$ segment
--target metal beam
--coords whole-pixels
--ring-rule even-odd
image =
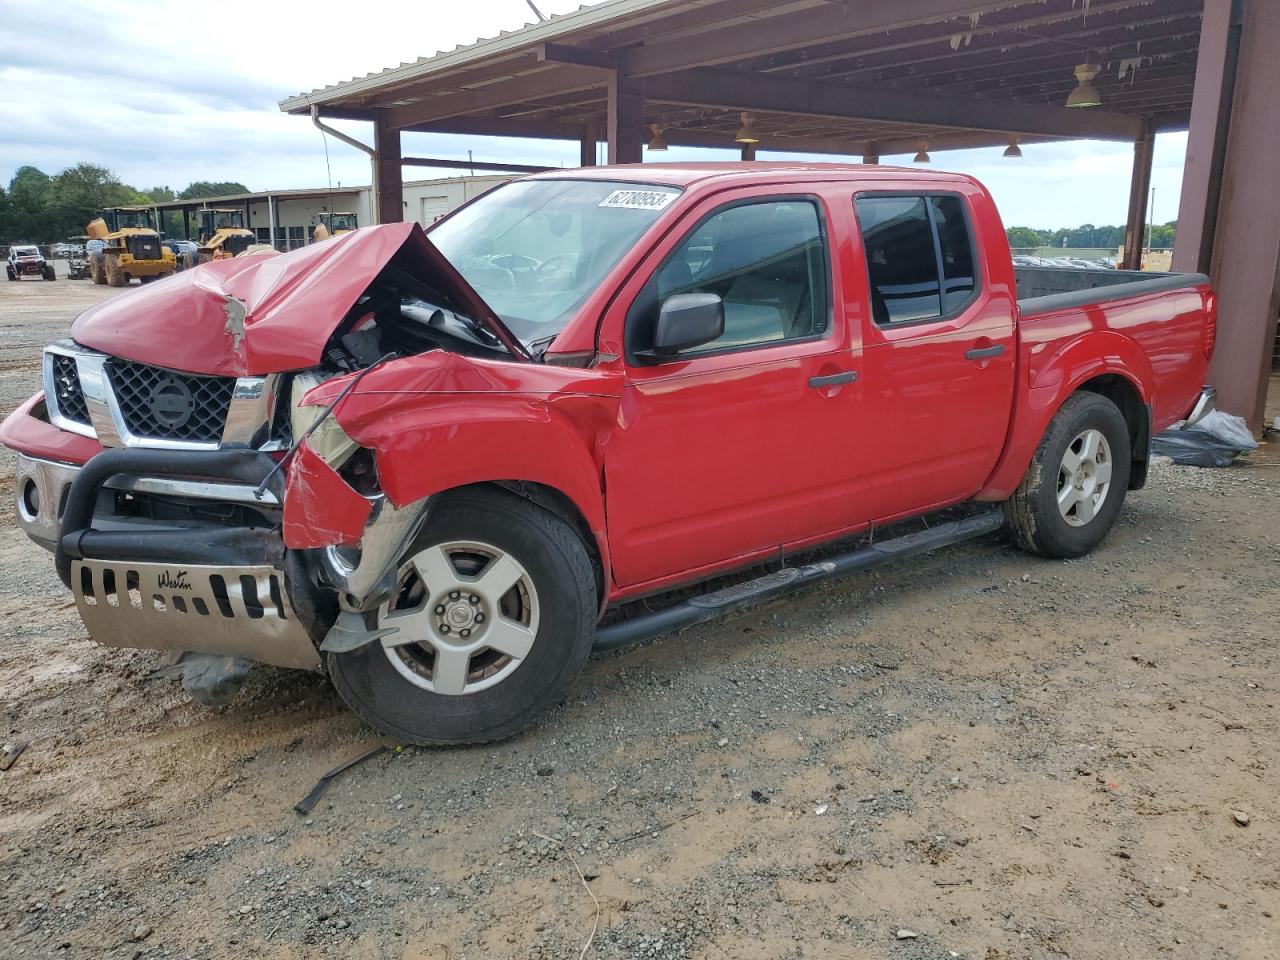
[[[924,135],[929,139],[931,152],[964,149],[1005,148],[1008,136],[1003,132],[955,131],[921,133],[871,140],[859,137],[840,139],[832,136],[818,137],[791,137],[771,136],[764,126],[761,148],[767,152],[789,152],[852,158],[862,157],[870,144],[883,156],[915,153],[917,141]],[[581,142],[583,133],[581,125],[524,120],[500,120],[488,118],[460,117],[437,121],[414,129],[419,132],[433,132],[469,135]],[[663,133],[669,145],[720,149],[736,152],[740,146],[733,141],[733,129],[714,131],[667,126]],[[1048,136],[1022,136],[1022,146],[1062,139]]]
[[[898,32],[874,38],[871,45],[852,49],[846,42],[826,43],[786,58],[775,58],[743,64],[744,68],[771,71],[799,70],[809,72],[824,66],[823,75],[839,76],[889,68],[915,65],[1031,47],[1061,51],[1074,50],[1077,56],[1091,52],[1110,51],[1116,35],[1132,34],[1134,28],[1148,27],[1199,15],[1198,7],[1190,8],[1197,0],[1162,0],[1189,9],[1161,10],[1157,16],[1111,22],[1110,15],[1150,7],[1150,0],[1117,0],[1106,6],[1095,3],[1085,19],[1076,5],[1051,13],[997,23],[985,18],[977,27],[950,36],[931,33],[904,36]],[[1081,28],[1046,36],[1041,29],[1076,22]],[[919,50],[923,47],[938,48],[931,53]],[[957,45],[954,41],[958,35],[964,41]]]
[[[558,43],[544,43],[537,48],[536,59],[540,62],[549,62],[590,67],[606,70],[616,69],[616,60],[612,55],[588,49],[574,47]]]
[[[1174,270],[1207,273],[1211,268],[1213,247],[1240,45],[1241,15],[1239,0],[1205,0],[1184,167],[1173,263]]]
[[[1083,111],[1004,100],[982,99],[880,90],[708,68],[648,79],[644,93],[649,101],[735,110],[884,121],[947,128],[963,128],[1023,134],[1133,141],[1141,131],[1141,119],[1094,110]]]
[[[1124,257],[1122,267],[1128,270],[1141,270],[1154,152],[1154,133],[1148,123],[1141,136],[1134,142],[1134,159],[1127,219],[1126,224]]]
[[[597,126],[593,121],[583,124],[580,142],[580,157],[579,162],[581,167],[588,167],[597,165],[597,146],[599,138],[599,131]]]
[[[487,85],[480,89],[438,95],[421,102],[385,109],[388,122],[394,128],[405,129],[437,120],[482,112],[511,104],[535,101],[540,98],[561,95],[604,86],[610,75],[595,68],[570,65],[559,65]]]
[[[500,172],[529,173],[537,173],[553,168],[545,166],[529,165],[522,164],[435,158],[402,157],[400,162],[404,166],[433,167],[448,169],[478,170]]]
[[[374,149],[373,160],[375,193],[372,199],[377,223],[382,224],[402,221],[404,217],[403,180],[401,165],[401,152],[400,131],[387,123],[382,111],[378,111],[374,126]]]
[[[643,120],[645,97],[643,81],[635,80],[620,69],[608,74],[607,99],[608,164],[639,163],[643,161]]]
[[[969,16],[1039,1],[1035,0],[1007,0],[979,2],[972,0],[912,0],[911,4],[897,0],[863,0],[855,4],[827,5],[799,14],[788,11],[785,4],[777,4],[778,15],[788,14],[785,29],[772,29],[767,14],[743,23],[723,27],[713,32],[641,47],[630,53],[630,67],[635,76],[647,76],[683,70],[695,65],[712,66],[808,46],[882,32],[914,24]]]
[[[1275,187],[1275,159],[1280,153],[1280,97],[1276,97],[1277,73],[1276,51],[1280,48],[1280,3],[1250,1],[1244,4],[1237,73],[1214,241],[1212,276],[1219,303],[1217,346],[1209,371],[1209,382],[1218,387],[1221,407],[1244,417],[1255,431],[1261,428],[1280,302],[1280,192]]]

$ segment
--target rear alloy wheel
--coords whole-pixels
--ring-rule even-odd
[[[1068,446],[1059,469],[1056,499],[1060,513],[1069,526],[1080,528],[1088,525],[1105,504],[1110,491],[1113,468],[1111,449],[1105,435],[1096,429],[1090,428],[1080,433]]]
[[[1121,412],[1109,399],[1093,393],[1077,393],[1066,400],[1050,423],[1019,488],[1004,505],[1006,524],[1019,546],[1044,556],[1058,558],[1077,557],[1093,550],[1115,523],[1128,487],[1131,465],[1129,430]]]
[[[531,502],[499,489],[472,489],[455,492],[433,506],[424,529],[400,560],[392,598],[365,618],[369,628],[394,631],[349,653],[328,654],[329,671],[341,696],[365,721],[407,743],[438,744],[486,742],[508,737],[531,725],[563,692],[591,652],[597,601],[594,568],[581,538],[565,521]]]

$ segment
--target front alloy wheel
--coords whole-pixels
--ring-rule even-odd
[[[532,577],[517,559],[490,543],[458,541],[435,545],[420,551],[401,567],[395,596],[379,610],[377,626],[396,630],[380,641],[393,668],[409,682],[431,692],[451,696],[473,694],[506,680],[527,658],[536,639],[539,622],[539,599]]]
[[[596,572],[583,538],[567,519],[525,498],[495,487],[468,487],[443,495],[432,506],[421,532],[400,560],[392,597],[365,620],[368,627],[394,631],[353,651],[327,654],[330,677],[343,700],[368,723],[404,742],[424,744],[478,743],[506,738],[532,725],[540,714],[559,699],[590,653],[599,598]]]

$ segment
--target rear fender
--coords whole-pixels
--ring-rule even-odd
[[[1134,387],[1145,406],[1154,402],[1149,386],[1155,382],[1150,362],[1140,347],[1126,336],[1110,331],[1092,331],[1067,343],[1053,354],[1042,358],[1035,355],[1035,344],[1028,350],[1024,345],[1024,377],[1027,385],[1018,398],[1005,452],[977,499],[996,502],[1008,498],[1022,481],[1036,449],[1054,416],[1063,403],[1084,384],[1097,377],[1110,374],[1121,376]]]
[[[599,552],[605,584],[611,583],[601,472],[595,455],[599,404],[597,398],[462,394],[444,395],[403,394],[397,397],[377,396],[377,404],[368,404],[366,396],[352,395],[335,414],[346,433],[359,444],[374,451],[381,489],[398,508],[455,488],[480,483],[520,482],[537,484],[556,490],[570,501],[589,527]]]

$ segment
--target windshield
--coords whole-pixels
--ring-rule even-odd
[[[494,189],[429,230],[430,239],[519,339],[527,344],[555,336],[589,293],[679,194],[678,188],[587,180],[524,180]]]
[[[152,225],[151,210],[137,211],[118,211],[118,229],[141,228],[150,229]]]
[[[39,251],[37,247],[33,246],[20,246],[12,248],[13,256],[39,256]]]
[[[356,215],[353,213],[335,213],[331,215],[331,223],[330,228],[333,230],[352,230],[357,228]]]
[[[213,231],[220,229],[243,229],[243,211],[233,211],[219,210],[207,212],[205,216],[207,228]]]

